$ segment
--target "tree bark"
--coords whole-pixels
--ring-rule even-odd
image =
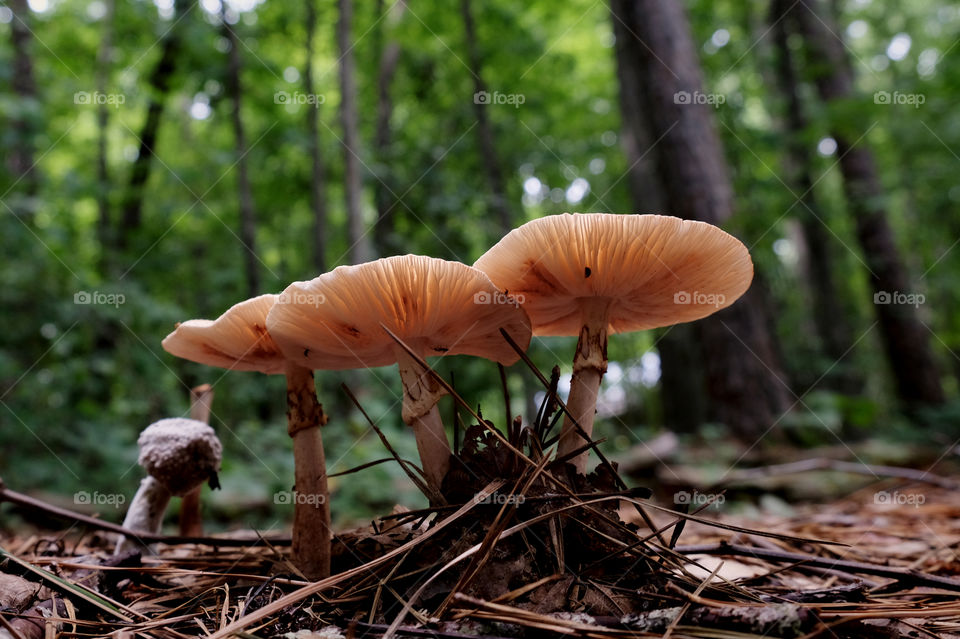
[[[877,303],[896,294],[917,293],[912,286],[887,219],[882,187],[872,153],[864,141],[836,122],[831,122],[831,133],[835,140],[848,208],[854,219],[856,234],[868,269],[875,298],[874,307],[899,398],[906,408],[943,403],[944,397],[937,365],[929,346],[928,337],[913,305],[896,303]],[[808,61],[819,96],[826,103],[848,99],[854,96],[853,73],[842,42],[834,35],[837,31],[832,17],[817,0],[799,0],[789,12],[804,40]]]
[[[657,151],[645,118],[638,64],[641,45],[621,20],[612,19],[615,38],[615,53],[621,117],[621,143],[627,162],[626,182],[636,213],[658,213],[665,210],[665,196],[657,175]],[[678,432],[694,432],[706,419],[706,393],[699,332],[695,325],[685,324],[671,327],[661,332],[656,342],[661,365],[660,392],[664,423],[669,428]],[[622,13],[625,0],[612,0],[612,10],[615,15]]]
[[[474,79],[474,110],[477,121],[476,130],[481,153],[481,159],[490,191],[490,205],[498,221],[500,233],[504,234],[514,227],[507,200],[505,182],[501,165],[496,150],[493,131],[487,113],[489,101],[481,100],[480,96],[489,95],[482,77],[482,64],[477,42],[476,31],[472,13],[471,0],[461,0],[461,14],[464,25],[467,54],[467,62],[470,72]]]
[[[388,167],[391,157],[390,149],[392,140],[391,120],[393,109],[392,83],[399,63],[401,51],[400,43],[388,35],[390,30],[400,19],[406,8],[405,0],[399,0],[390,7],[388,15],[383,20],[386,24],[381,30],[381,40],[377,81],[376,127],[374,141],[374,156],[380,173],[374,185],[374,194],[378,217],[374,226],[374,241],[377,252],[381,255],[391,255],[399,249],[395,235],[395,208],[397,203],[394,199],[392,185],[394,181]],[[383,14],[383,0],[378,0],[378,15]]]
[[[319,103],[307,105],[306,113],[308,134],[308,145],[311,163],[310,198],[313,215],[313,261],[315,270],[319,274],[326,272],[327,215],[326,196],[326,186],[324,162],[319,139]],[[313,96],[315,92],[313,77],[313,69],[314,39],[317,19],[316,8],[316,0],[306,0],[306,40],[305,44],[306,54],[306,61],[304,69],[304,88],[307,96]]]
[[[132,243],[131,235],[139,229],[142,223],[142,213],[145,188],[149,177],[165,101],[170,90],[181,45],[182,32],[186,25],[187,18],[181,18],[182,14],[189,10],[191,5],[185,0],[175,0],[171,26],[161,40],[161,54],[147,81],[150,97],[145,121],[138,135],[139,143],[138,153],[133,165],[121,207],[122,213],[121,224],[117,239],[117,243],[120,248],[126,248]]]
[[[226,93],[230,100],[231,120],[235,138],[235,151],[237,158],[237,182],[240,218],[240,238],[244,248],[244,260],[247,290],[248,296],[252,297],[260,293],[258,261],[255,251],[256,239],[256,219],[255,208],[248,175],[246,136],[241,113],[242,99],[241,68],[238,36],[225,19],[225,2],[221,7],[221,15],[223,34],[229,43],[228,59],[226,79]]]
[[[17,185],[17,191],[25,197],[13,199],[11,207],[15,214],[22,217],[27,217],[31,215],[33,207],[30,201],[37,193],[38,179],[35,163],[35,149],[33,137],[34,127],[31,118],[38,96],[30,50],[33,37],[28,24],[31,14],[26,0],[11,0],[10,5],[13,15],[10,25],[13,59],[11,67],[11,87],[17,99],[18,112],[10,124],[15,137],[15,142],[7,158],[8,167],[14,181]]]
[[[339,0],[339,18],[337,26],[337,37],[340,54],[340,83],[341,95],[340,114],[343,131],[344,171],[344,183],[347,217],[349,252],[350,261],[355,264],[370,261],[372,253],[364,224],[362,206],[362,185],[359,158],[360,151],[355,66],[351,33],[353,9],[352,0]]]
[[[682,217],[721,225],[733,213],[733,193],[721,147],[707,105],[698,102],[696,96],[703,92],[703,83],[686,15],[680,3],[643,0],[632,2],[617,0],[612,3],[613,19],[621,22],[629,37],[637,39],[635,72],[651,137],[658,139],[656,165],[669,213]],[[788,408],[788,390],[784,383],[774,338],[769,329],[768,311],[757,283],[734,305],[700,322],[708,393],[714,415],[740,437],[751,441],[766,432]]]
[[[812,304],[812,313],[823,354],[834,363],[840,362],[855,342],[854,335],[841,301],[843,296],[834,276],[836,269],[834,254],[836,242],[828,231],[813,189],[813,155],[805,138],[809,125],[800,96],[796,62],[788,44],[789,34],[785,17],[792,4],[786,0],[774,0],[769,18],[773,35],[776,59],[775,79],[785,100],[784,136],[787,141],[784,152],[787,179],[792,192],[799,197],[799,219],[808,256],[805,261],[806,273],[810,276],[807,286]],[[841,364],[836,375],[828,376],[825,382],[844,392],[857,393],[863,384]]]
[[[663,413],[663,422],[666,427],[675,432],[684,433],[696,433],[699,427],[708,419],[708,402],[702,353],[703,347],[698,326],[694,324],[681,324],[669,328],[662,332],[655,342],[660,360],[660,396]]]

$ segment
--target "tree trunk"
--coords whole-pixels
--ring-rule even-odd
[[[182,32],[186,26],[186,18],[182,16],[192,6],[185,0],[174,0],[174,15],[171,20],[171,26],[161,39],[161,54],[147,81],[150,97],[145,121],[138,135],[139,145],[138,153],[133,165],[121,207],[122,213],[121,225],[117,238],[119,248],[126,248],[132,243],[131,235],[139,229],[142,223],[142,212],[145,188],[149,177],[165,101],[170,89],[181,44]]]
[[[642,92],[637,65],[640,56],[639,43],[620,20],[613,19],[616,66],[621,117],[621,142],[627,161],[626,181],[636,213],[658,213],[665,210],[665,197],[658,178],[656,148],[645,119]],[[701,349],[699,333],[695,325],[683,324],[663,330],[655,343],[661,361],[660,394],[665,426],[677,432],[694,432],[706,419],[706,391],[700,353]],[[615,16],[624,12],[623,6],[630,0],[612,0],[611,7]]]
[[[476,130],[481,153],[481,159],[490,191],[490,204],[499,223],[499,231],[504,234],[514,227],[507,202],[505,181],[494,141],[494,136],[487,112],[490,105],[489,93],[482,77],[482,68],[470,0],[461,0],[461,13],[464,26],[467,51],[467,62],[470,72],[474,79],[474,110],[477,121]]]
[[[341,99],[340,112],[343,131],[344,169],[345,173],[344,180],[350,261],[355,264],[368,261],[372,256],[363,219],[362,204],[362,188],[359,158],[360,149],[359,140],[355,69],[351,31],[353,7],[352,0],[339,0],[339,18],[337,26],[337,37],[340,54],[340,77]]]
[[[640,0],[636,2],[617,1],[612,4],[614,21],[622,21],[630,37],[640,40],[635,48],[637,59],[634,65],[650,135],[659,141],[656,147],[656,165],[669,213],[685,218],[721,225],[733,212],[733,193],[719,140],[714,129],[708,105],[699,102],[703,84],[686,16],[680,3],[654,0]],[[789,390],[784,383],[774,338],[769,329],[768,311],[756,283],[736,304],[698,323],[702,337],[708,394],[713,414],[740,437],[751,441],[774,425],[788,407]]]
[[[315,270],[319,274],[326,272],[327,214],[324,162],[319,139],[319,103],[307,105],[306,113],[308,134],[308,145],[311,162],[310,198],[313,215],[313,261]],[[304,90],[309,97],[315,94],[313,74],[314,39],[317,19],[316,10],[316,0],[306,0],[306,61],[304,69]]]
[[[874,294],[874,305],[886,352],[896,384],[899,399],[908,408],[942,403],[944,399],[938,368],[929,346],[927,332],[918,317],[914,306],[897,302],[895,296],[917,293],[910,281],[886,216],[883,190],[871,151],[860,137],[833,122],[830,131],[835,140],[848,208],[854,219],[856,234],[868,269]],[[789,14],[803,36],[810,68],[820,97],[826,103],[849,99],[854,95],[851,67],[831,16],[817,0],[799,0]]]
[[[13,52],[13,59],[11,67],[11,87],[17,99],[17,113],[10,123],[15,140],[13,147],[7,158],[8,167],[18,192],[22,194],[22,198],[11,198],[12,204],[11,208],[17,216],[29,217],[33,211],[32,198],[37,194],[38,178],[34,163],[35,150],[33,137],[34,127],[31,118],[38,96],[30,50],[33,37],[28,24],[31,20],[31,13],[26,0],[12,0],[9,4],[14,16],[10,23],[11,40]]]
[[[660,359],[660,397],[664,425],[672,431],[682,433],[695,433],[703,423],[707,421],[708,409],[708,402],[704,367],[702,359],[703,345],[697,325],[688,323],[670,327],[661,333],[655,342]]]
[[[100,261],[101,270],[106,273],[109,268],[109,258],[114,247],[112,232],[110,204],[110,180],[107,157],[107,141],[110,106],[105,103],[97,104],[97,191],[98,219],[97,231],[101,254]],[[96,61],[96,90],[101,94],[107,94],[113,45],[115,6],[115,0],[106,0],[106,12],[103,19],[103,34]]]
[[[237,182],[240,216],[240,238],[244,248],[244,261],[248,296],[252,297],[260,293],[258,266],[258,259],[255,252],[256,218],[253,198],[248,175],[246,135],[241,114],[242,96],[241,75],[241,62],[239,48],[239,40],[235,32],[225,20],[225,2],[221,7],[221,15],[223,34],[229,43],[228,60],[226,80],[226,93],[231,103],[231,121],[235,136],[235,151],[237,158]]]
[[[805,264],[809,280],[807,286],[812,304],[812,314],[823,353],[833,364],[841,361],[855,342],[855,338],[842,303],[843,296],[834,276],[836,270],[834,255],[836,241],[827,227],[813,189],[813,155],[805,138],[809,125],[801,101],[794,57],[789,47],[785,16],[792,4],[786,0],[774,0],[769,18],[773,35],[776,58],[776,80],[785,100],[785,139],[784,161],[789,188],[799,200],[798,215],[808,255]],[[863,385],[843,365],[832,368],[838,372],[824,381],[842,392],[857,393]]]
[[[389,36],[389,29],[397,24],[406,8],[405,0],[399,0],[390,7],[388,15],[381,21],[387,23],[381,30],[381,41],[377,79],[376,127],[374,141],[374,156],[380,173],[374,185],[374,194],[378,217],[374,227],[374,241],[377,252],[381,255],[391,255],[399,249],[395,236],[395,208],[397,204],[394,200],[392,184],[395,184],[388,167],[391,157],[390,149],[392,134],[390,123],[393,110],[392,84],[400,58],[401,50],[399,42]],[[378,0],[378,15],[383,13],[383,0]]]

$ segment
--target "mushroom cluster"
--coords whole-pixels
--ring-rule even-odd
[[[423,365],[427,357],[466,354],[510,365],[520,357],[503,333],[524,351],[533,335],[579,335],[569,398],[557,455],[584,473],[598,389],[606,369],[607,334],[657,327],[701,318],[732,303],[749,287],[753,267],[745,247],[737,239],[708,224],[655,215],[565,214],[537,219],[513,230],[473,265],[416,255],[394,256],[362,264],[339,267],[308,281],[292,283],[280,295],[263,295],[237,304],[217,319],[183,321],[163,342],[164,349],[181,358],[224,368],[287,376],[288,432],[293,439],[296,494],[309,494],[318,498],[294,500],[293,563],[307,578],[318,579],[329,574],[331,540],[329,498],[320,429],[327,421],[316,394],[312,371],[366,368],[397,364],[402,388],[402,419],[414,431],[425,482],[433,501],[442,501],[452,451],[436,404],[446,391]]]

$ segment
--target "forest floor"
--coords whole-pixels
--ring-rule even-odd
[[[626,489],[603,464],[588,480],[568,474],[568,467],[545,461],[512,468],[504,446],[488,438],[483,447],[465,447],[461,454],[469,462],[483,462],[489,472],[460,488],[461,498],[448,507],[409,512],[402,508],[364,527],[335,536],[333,576],[315,583],[301,579],[287,557],[289,539],[242,530],[198,543],[161,543],[151,552],[112,556],[113,535],[77,525],[67,531],[6,536],[0,567],[0,636],[30,638],[48,636],[136,636],[436,637],[440,638],[573,636],[592,637],[960,637],[960,484],[949,478],[904,471],[917,479],[875,477],[867,485],[828,502],[737,513],[718,507],[728,492],[692,491],[670,503],[644,489]],[[750,481],[799,484],[818,471],[773,466]]]

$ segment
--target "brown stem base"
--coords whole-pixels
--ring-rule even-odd
[[[404,422],[413,428],[424,474],[428,487],[438,496],[442,495],[441,490],[442,483],[449,469],[452,451],[444,429],[437,405],[438,400],[447,393],[427,371],[422,370],[421,366],[404,350],[397,345],[395,352],[403,386],[403,401],[402,414]]]
[[[587,436],[592,436],[595,411],[600,384],[607,367],[607,338],[609,307],[609,300],[583,300],[582,312],[583,323],[574,360],[570,391],[566,405],[568,413],[565,417],[558,445],[557,457],[562,457],[584,446],[588,443],[575,427],[573,419],[579,425]],[[585,451],[568,460],[580,474],[585,474],[590,451]]]
[[[429,487],[439,492],[450,466],[451,449],[442,423],[438,408],[435,404],[426,415],[415,418],[410,425],[413,429],[417,444],[418,452],[422,462],[425,478]]]
[[[327,420],[317,399],[312,371],[292,364],[287,371],[288,431],[293,439],[295,471],[295,486],[292,495],[294,506],[294,517],[292,539],[292,555],[294,564],[308,579],[317,580],[330,575],[331,532],[329,496],[324,452],[320,428]]]

